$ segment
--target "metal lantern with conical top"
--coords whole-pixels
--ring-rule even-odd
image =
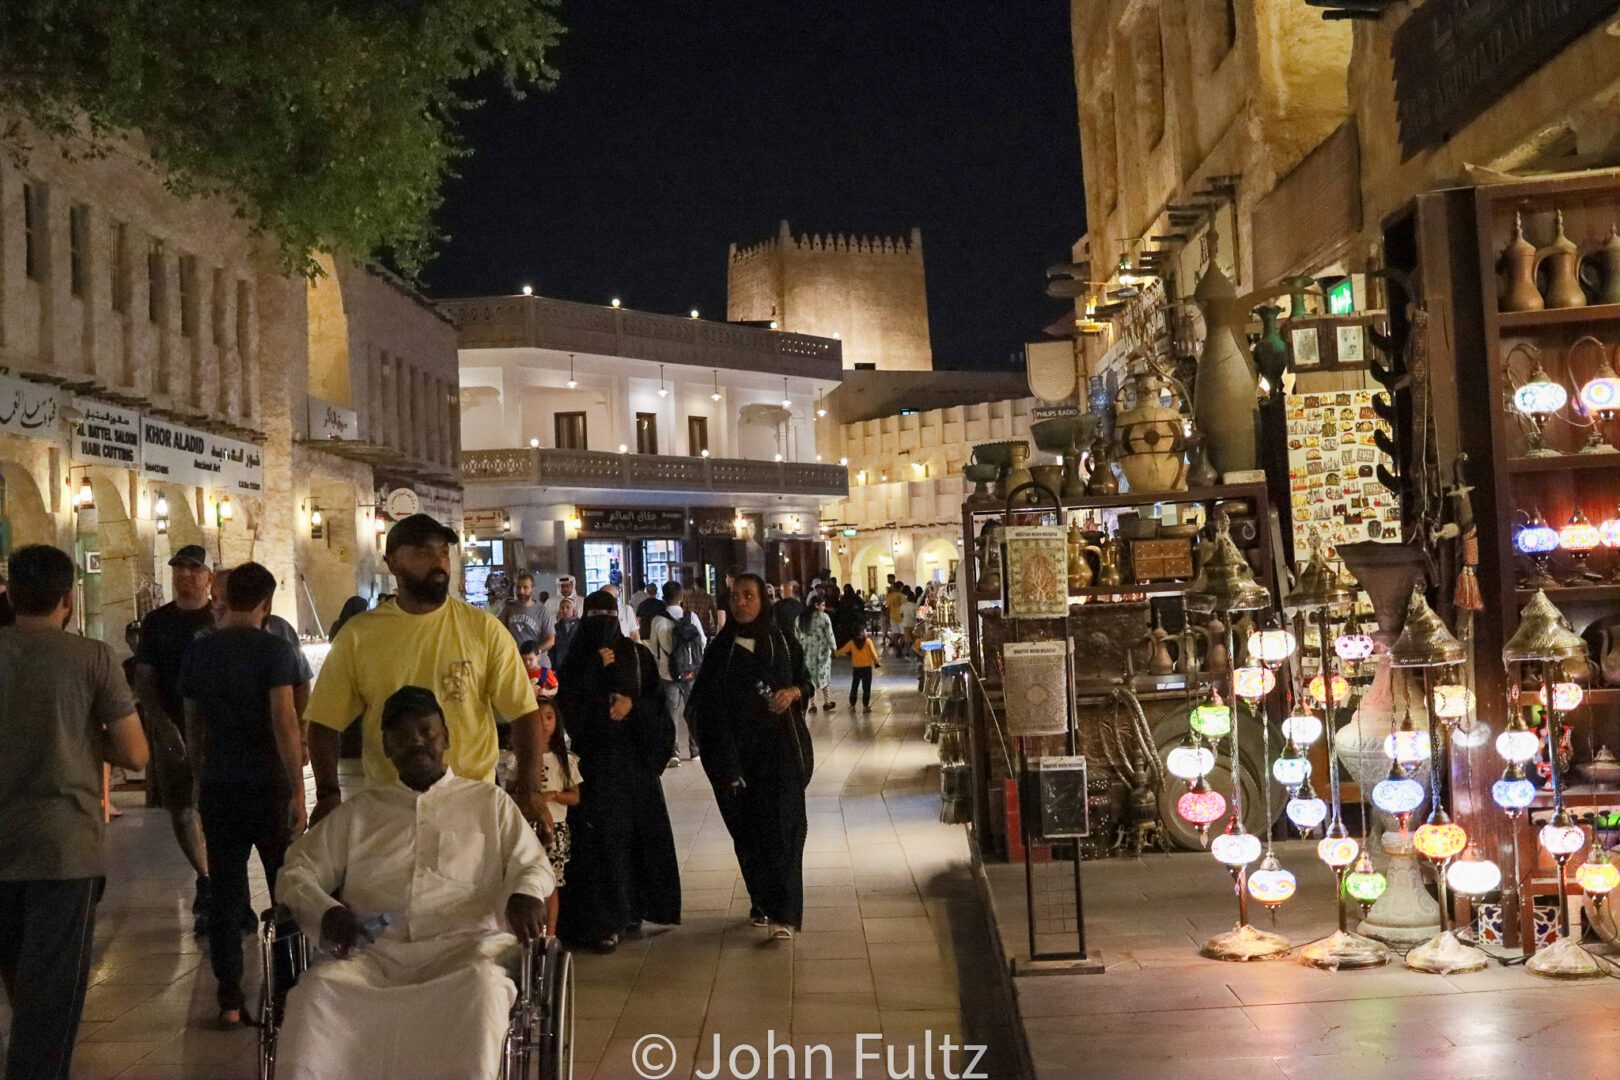
[[[1355,603],[1358,593],[1330,564],[1321,545],[1317,543],[1313,547],[1309,560],[1297,576],[1295,587],[1284,598],[1283,607],[1291,609],[1341,608]]]
[[[1256,582],[1248,561],[1231,537],[1229,520],[1225,512],[1218,512],[1214,521],[1214,532],[1208,556],[1204,558],[1198,574],[1185,593],[1185,607],[1196,612],[1238,612],[1264,609],[1271,605],[1271,595],[1268,590]]]
[[[1570,629],[1563,615],[1540,589],[1520,611],[1518,628],[1502,649],[1504,662],[1555,661],[1587,657],[1587,647],[1582,638]]]
[[[1393,668],[1424,668],[1448,666],[1463,663],[1466,658],[1466,648],[1446,627],[1427,602],[1420,588],[1413,588],[1402,633],[1390,650],[1390,663]]]

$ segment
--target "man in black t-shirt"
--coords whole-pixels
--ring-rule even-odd
[[[243,965],[237,917],[249,904],[248,859],[256,848],[272,894],[287,846],[306,826],[302,739],[292,690],[301,680],[296,649],[262,628],[276,588],[274,576],[263,566],[250,562],[232,569],[226,584],[226,610],[213,632],[197,638],[184,653],[178,686],[185,702],[188,748],[211,869],[209,928],[211,963],[216,978],[221,1021],[240,1023],[244,1006],[241,984]]]
[[[147,615],[141,625],[135,661],[135,689],[151,746],[151,763],[163,807],[168,811],[176,838],[197,876],[197,887],[192,909],[197,918],[196,933],[204,933],[209,889],[207,852],[193,797],[193,783],[186,752],[183,707],[178,688],[182,656],[195,637],[214,624],[209,604],[213,569],[205,547],[189,544],[176,551],[170,561],[175,599]]]

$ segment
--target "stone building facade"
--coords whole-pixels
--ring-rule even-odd
[[[1189,294],[1208,253],[1207,234],[1219,233],[1215,257],[1241,294],[1277,289],[1288,275],[1357,275],[1383,264],[1382,233],[1418,193],[1524,169],[1580,169],[1620,162],[1620,49],[1615,48],[1616,16],[1601,0],[1546,5],[1515,0],[1434,0],[1384,5],[1364,18],[1324,20],[1322,7],[1289,0],[1070,0],[1088,231],[1074,247],[1075,271],[1103,301],[1118,284],[1120,257],[1139,270],[1145,252],[1156,252],[1163,296],[1172,302]],[[1477,47],[1441,93],[1476,105],[1471,116],[1446,130],[1443,140],[1408,154],[1402,144],[1400,91],[1393,56],[1402,30],[1413,18],[1446,39],[1475,39]],[[1491,73],[1574,26],[1573,37],[1527,75],[1510,83]],[[1107,331],[1077,338],[1078,372],[1093,375],[1117,336]],[[1083,314],[1088,296],[1076,297],[1077,314]]]
[[[308,633],[320,632],[346,595],[367,589],[359,573],[326,587],[336,601],[309,604],[326,575],[308,544],[310,494],[334,475],[331,449],[367,430],[360,421],[375,412],[369,400],[337,439],[319,433],[320,449],[311,449],[310,365],[325,363],[324,343],[311,340],[310,300],[332,281],[355,281],[349,308],[372,312],[361,324],[438,381],[413,384],[425,405],[412,411],[396,395],[380,415],[407,418],[408,431],[378,443],[384,461],[415,477],[440,476],[454,498],[441,500],[446,517],[459,521],[459,495],[453,472],[457,431],[447,420],[455,389],[454,331],[421,302],[351,266],[312,284],[289,272],[275,247],[251,231],[226,200],[177,197],[132,138],[100,156],[57,143],[19,125],[24,152],[0,158],[0,548],[47,542],[73,553],[82,571],[80,614],[85,632],[122,646],[124,625],[167,598],[169,555],[184,544],[203,544],[224,566],[255,558],[279,578],[276,610]],[[368,511],[378,503],[370,462],[337,461],[335,468],[353,494],[332,504]],[[435,392],[443,404],[436,451],[418,439]],[[366,351],[351,344],[351,362]]]
[[[906,583],[955,580],[963,549],[962,503],[972,489],[961,472],[978,443],[1027,438],[1037,400],[1022,394],[1021,377],[1015,373],[953,373],[949,386],[931,376],[908,373],[862,372],[850,375],[827,399],[828,416],[818,421],[818,444],[848,463],[849,496],[823,509],[822,524],[830,546],[831,568],[839,580],[863,590],[881,587],[890,572]]]
[[[921,232],[913,228],[909,238],[794,235],[784,220],[776,237],[748,248],[731,245],[728,266],[728,320],[777,325],[781,330],[842,341],[845,368],[873,367],[879,370],[930,370],[932,362]]]

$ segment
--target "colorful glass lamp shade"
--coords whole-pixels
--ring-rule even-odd
[[[1328,702],[1328,688],[1331,684],[1332,700],[1336,707],[1346,705],[1350,696],[1350,685],[1344,677],[1337,674],[1332,675],[1330,684],[1320,673],[1309,682],[1307,693],[1311,700],[1319,706],[1326,706]]]
[[[1574,564],[1571,582],[1579,584],[1587,580],[1587,562],[1592,551],[1601,545],[1602,538],[1599,528],[1591,523],[1578,505],[1573,512],[1569,521],[1559,531],[1559,547],[1570,554]]]
[[[1209,773],[1213,768],[1216,760],[1214,752],[1208,748],[1195,743],[1189,738],[1186,742],[1170,750],[1165,759],[1166,769],[1174,776],[1189,783]]]
[[[1491,793],[1493,801],[1502,809],[1512,816],[1525,809],[1533,802],[1537,791],[1534,783],[1527,778],[1522,762],[1514,761],[1505,769],[1503,777],[1492,785]]]
[[[1321,825],[1326,818],[1328,810],[1325,801],[1317,797],[1307,778],[1296,795],[1286,804],[1286,813],[1291,823],[1302,832],[1308,832]]]
[[[1210,851],[1215,859],[1230,868],[1235,869],[1252,863],[1261,856],[1262,846],[1259,838],[1246,832],[1231,829],[1212,840]]]
[[[1312,769],[1310,761],[1298,752],[1297,748],[1291,745],[1272,763],[1272,775],[1275,780],[1292,794],[1296,792],[1301,784],[1310,776]]]
[[[1430,755],[1427,733],[1416,730],[1412,725],[1409,715],[1403,722],[1401,727],[1386,737],[1384,744],[1384,753],[1393,761],[1404,766],[1411,766],[1427,761]]]
[[[1572,712],[1580,706],[1585,696],[1584,691],[1580,685],[1573,682],[1558,682],[1552,685],[1551,706],[1554,711],[1563,713]],[[1548,690],[1544,685],[1538,698],[1544,706],[1548,704]]]
[[[1527,522],[1514,532],[1512,542],[1514,549],[1517,553],[1530,559],[1534,568],[1534,574],[1530,581],[1537,586],[1558,583],[1551,576],[1548,569],[1551,554],[1559,548],[1559,532],[1546,523],[1538,509]]]
[[[1582,447],[1581,454],[1616,452],[1615,448],[1607,444],[1603,435],[1603,427],[1613,421],[1620,410],[1620,379],[1606,355],[1598,370],[1580,389],[1579,398],[1583,410],[1589,415],[1595,415],[1597,421],[1590,432],[1587,443]]]
[[[1282,664],[1296,651],[1296,640],[1293,634],[1285,629],[1265,629],[1252,632],[1247,639],[1247,653],[1250,658],[1264,664],[1274,666]]]
[[[1502,879],[1501,870],[1494,861],[1484,858],[1473,843],[1469,843],[1461,856],[1446,869],[1447,884],[1455,891],[1466,896],[1479,897],[1494,891],[1500,886]]]
[[[1437,809],[1428,820],[1413,833],[1413,845],[1419,853],[1432,860],[1440,862],[1453,858],[1463,851],[1467,844],[1467,834],[1462,827],[1450,821],[1444,811]]]
[[[1363,633],[1352,633],[1348,632],[1338,636],[1334,643],[1335,654],[1342,660],[1349,663],[1357,663],[1370,658],[1374,650],[1374,642],[1371,636]]]
[[[1292,897],[1297,887],[1295,876],[1282,867],[1274,852],[1267,852],[1259,868],[1250,875],[1248,881],[1248,891],[1253,898],[1269,908],[1275,908]]]
[[[1203,778],[1199,778],[1192,789],[1182,794],[1177,801],[1177,812],[1186,821],[1201,828],[1206,827],[1224,815],[1227,809],[1227,800],[1220,792],[1209,789]]]
[[[1239,667],[1233,671],[1233,692],[1238,696],[1251,701],[1258,701],[1270,693],[1276,686],[1276,676],[1269,668],[1256,666]]]
[[[1229,706],[1221,704],[1207,703],[1195,707],[1191,712],[1189,724],[1193,731],[1208,739],[1217,740],[1231,733],[1232,725],[1231,711]]]
[[[1528,762],[1535,758],[1540,748],[1540,739],[1539,734],[1526,726],[1521,716],[1515,715],[1509,722],[1506,728],[1497,736],[1495,744],[1498,754],[1505,760],[1511,763],[1521,763]]]
[[[1607,853],[1599,849],[1594,851],[1593,855],[1575,871],[1575,878],[1585,893],[1596,898],[1603,898],[1620,885],[1620,866],[1616,866]]]
[[[1455,721],[1464,718],[1472,711],[1475,703],[1475,695],[1468,687],[1460,684],[1448,683],[1433,687],[1432,704],[1433,715],[1444,720]]]
[[[1553,817],[1539,832],[1538,836],[1541,846],[1557,859],[1564,860],[1579,851],[1586,845],[1586,833],[1580,826],[1576,825],[1566,809],[1560,807]]]
[[[1568,402],[1568,394],[1561,384],[1552,380],[1539,361],[1529,380],[1515,390],[1513,396],[1514,408],[1529,421],[1530,430],[1528,457],[1559,456],[1557,451],[1546,448],[1544,444],[1544,426],[1548,419],[1557,414]]]
[[[1368,853],[1363,851],[1351,873],[1345,877],[1345,892],[1364,908],[1368,908],[1383,896],[1388,887],[1388,881],[1384,874],[1376,870]]]
[[[1348,867],[1355,862],[1361,851],[1361,845],[1356,839],[1346,836],[1329,836],[1318,842],[1317,850],[1318,855],[1322,862],[1330,868],[1336,870]]]
[[[1379,810],[1400,817],[1411,813],[1421,805],[1425,796],[1424,786],[1416,780],[1400,774],[1396,765],[1389,776],[1375,785],[1372,792],[1372,801]]]
[[[1285,718],[1281,726],[1283,735],[1297,746],[1309,746],[1322,736],[1324,728],[1321,719],[1310,713],[1298,713]]]

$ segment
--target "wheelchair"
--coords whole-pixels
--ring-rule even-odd
[[[515,980],[518,991],[503,1044],[500,1080],[570,1080],[573,1072],[574,982],[572,957],[554,937],[533,941],[523,953]],[[306,935],[297,928],[290,911],[280,905],[261,914],[257,933],[264,978],[257,1011],[259,1080],[274,1080],[277,1046],[286,993],[311,963],[312,946]]]

